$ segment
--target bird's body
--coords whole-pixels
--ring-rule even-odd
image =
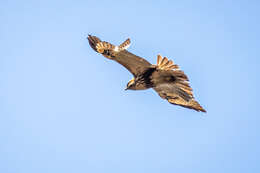
[[[144,59],[131,53],[126,50],[130,44],[130,39],[128,39],[119,46],[115,46],[110,43],[102,41],[98,38],[94,36],[89,36],[88,38],[90,46],[97,52],[100,53],[107,58],[116,61],[122,65],[130,71],[135,77],[129,81],[126,89],[133,90],[142,90],[152,88],[158,93],[161,98],[166,99],[170,103],[199,111],[206,112],[194,98],[191,87],[189,85],[189,81],[187,76],[179,69],[178,65],[174,64],[173,61],[169,60],[166,57],[162,58],[159,54],[158,56],[156,65],[153,65]]]

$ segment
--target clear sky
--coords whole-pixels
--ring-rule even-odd
[[[259,100],[260,28],[260,1],[231,1],[227,0],[211,1],[188,1],[135,1],[131,0],[111,1],[54,1],[50,0],[38,1],[13,1],[1,0],[0,5],[0,155],[0,173],[7,173],[117,173],[174,173],[260,173],[260,127]],[[171,105],[157,95],[153,90],[139,91],[123,91],[132,75],[120,65],[103,57],[92,50],[86,41],[87,34],[92,34],[117,45],[130,36],[132,42],[129,51],[141,56],[155,64],[158,53],[175,61],[189,77],[196,98],[207,111],[206,114]]]

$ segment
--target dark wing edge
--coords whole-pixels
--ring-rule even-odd
[[[129,70],[134,76],[136,76],[152,65],[149,62],[142,58],[131,53],[126,50],[130,45],[130,43],[131,43],[129,38],[121,44],[118,46],[116,46],[110,43],[103,41],[101,41],[98,37],[94,36],[88,35],[88,40],[90,45],[96,52],[100,53],[107,58],[113,60],[117,61],[119,63]]]
[[[87,40],[88,38],[89,44],[93,50],[94,49],[97,53],[98,52],[96,46],[98,43],[102,42],[98,37],[94,36],[88,35]]]
[[[168,81],[170,82],[158,83],[155,87],[154,85],[154,90],[158,93],[161,98],[166,99],[167,99],[168,102],[172,104],[181,106],[186,108],[193,109],[197,111],[206,112],[206,110],[202,108],[202,107],[195,99],[193,95],[192,89],[189,84],[189,80],[185,73],[184,72],[180,70],[178,65],[174,64],[172,60],[168,60],[165,56],[163,59],[160,55],[158,55],[156,68],[159,70],[162,75],[160,76],[165,76],[162,74],[167,74],[167,73],[173,76],[174,76],[175,80],[172,82]]]

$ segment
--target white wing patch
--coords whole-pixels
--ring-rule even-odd
[[[117,46],[115,46],[114,51],[119,52],[119,47]]]

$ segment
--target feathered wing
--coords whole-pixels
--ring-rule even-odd
[[[155,86],[153,87],[155,91],[159,94],[160,98],[167,99],[169,103],[192,109],[199,111],[206,112],[195,99],[192,92],[192,88],[190,87],[188,78],[184,73],[184,72],[179,69],[178,65],[174,64],[172,60],[167,60],[169,59],[165,57],[163,58],[159,55],[158,55],[156,68],[158,72],[154,77],[153,81]]]
[[[126,50],[130,45],[130,39],[128,39],[120,45],[116,46],[110,43],[101,40],[95,36],[88,35],[88,40],[90,45],[96,52],[100,53],[107,58],[113,60],[117,61],[119,63],[129,70],[135,77],[146,69],[150,67],[150,63],[144,59],[131,53]]]

